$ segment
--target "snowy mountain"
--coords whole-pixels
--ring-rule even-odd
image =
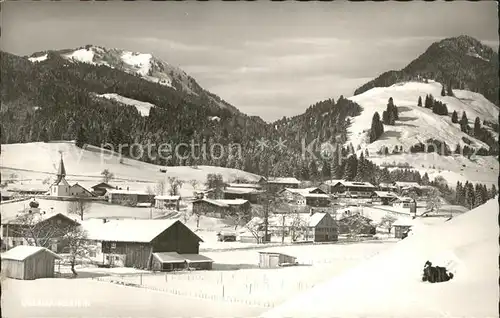
[[[429,225],[397,244],[387,252],[383,252],[377,256],[339,276],[324,282],[262,315],[267,318],[278,317],[449,317],[497,317],[499,295],[498,282],[499,271],[498,262],[498,197],[474,209],[441,224]],[[448,270],[454,273],[454,278],[447,282],[433,284],[421,281],[424,263],[429,260],[436,266],[446,266]]]
[[[387,87],[399,82],[413,80],[419,78],[424,78],[433,79],[446,85],[450,84],[455,88],[459,88],[481,93],[490,101],[496,105],[499,105],[499,78],[498,80],[499,60],[498,53],[491,48],[483,44],[479,41],[469,36],[462,35],[457,37],[447,38],[434,43],[422,54],[402,69],[397,71],[393,70],[384,73],[373,80],[363,85],[355,91],[355,95],[360,94],[374,87]]]
[[[203,89],[195,80],[182,70],[148,53],[133,52],[115,48],[109,48],[93,45],[86,45],[86,46],[74,49],[67,49],[55,51],[44,51],[34,53],[27,59],[34,63],[46,61],[49,57],[51,53],[56,54],[70,61],[105,66],[138,76],[148,81],[172,88],[188,94],[197,96],[206,95],[209,100],[220,107],[234,111],[238,111],[235,107],[224,101],[217,96]]]

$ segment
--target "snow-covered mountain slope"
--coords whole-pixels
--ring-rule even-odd
[[[70,183],[77,182],[86,186],[93,186],[102,180],[101,172],[106,168],[115,175],[111,183],[133,190],[145,190],[147,186],[153,187],[160,180],[164,180],[168,177],[176,177],[186,182],[182,187],[188,189],[191,195],[193,191],[187,181],[197,180],[199,188],[203,188],[208,173],[220,173],[225,181],[230,182],[236,178],[244,178],[250,181],[258,181],[261,176],[235,169],[211,166],[202,166],[192,167],[186,166],[164,167],[126,158],[120,162],[120,157],[107,153],[101,154],[99,147],[89,147],[85,149],[78,148],[73,142],[53,142],[47,143],[35,142],[33,143],[11,144],[2,145],[2,151],[0,156],[2,180],[10,179],[12,174],[16,175],[17,184],[22,181],[24,185],[31,184],[42,186],[42,181],[48,177],[53,178],[56,174],[60,156],[59,151],[62,151],[67,174],[67,178]],[[167,172],[163,173],[159,170],[167,168]]]
[[[389,87],[381,87],[373,88],[361,94],[348,98],[362,106],[363,110],[360,115],[350,118],[351,125],[347,128],[348,134],[347,144],[352,143],[356,150],[360,145],[361,151],[368,150],[370,160],[379,165],[405,165],[423,173],[427,172],[431,178],[441,175],[453,186],[459,181],[469,181],[490,184],[496,184],[499,168],[497,158],[490,156],[474,156],[469,159],[462,156],[444,156],[433,153],[410,153],[410,147],[420,142],[426,144],[427,138],[446,142],[452,152],[458,143],[462,148],[465,144],[464,137],[471,141],[471,146],[477,149],[481,147],[490,148],[485,143],[462,132],[458,124],[451,123],[451,114],[456,110],[459,120],[465,110],[471,128],[476,117],[498,124],[499,108],[487,100],[480,94],[464,90],[453,90],[455,97],[449,96],[440,96],[442,84],[432,81],[428,83],[418,82],[408,82],[396,84]],[[375,142],[369,143],[369,133],[373,115],[377,111],[381,117],[386,108],[390,96],[398,108],[399,118],[394,125],[384,125],[384,133]],[[426,94],[432,94],[435,99],[446,104],[450,115],[446,116],[434,114],[431,109],[417,106],[419,96],[424,102]],[[403,153],[399,154],[382,155],[377,153],[383,146],[387,147],[391,153],[395,146],[403,146]],[[499,133],[488,128],[497,139]]]
[[[489,148],[486,144],[460,131],[459,125],[451,123],[451,113],[456,110],[460,119],[463,111],[465,111],[472,127],[477,116],[482,120],[498,123],[499,109],[480,94],[462,90],[454,90],[455,97],[440,95],[442,87],[440,83],[429,81],[429,83],[417,82],[410,82],[395,84],[389,87],[381,87],[373,88],[361,94],[348,98],[364,107],[361,115],[351,118],[351,125],[348,129],[348,142],[352,142],[355,148],[358,144],[362,147],[367,146],[369,150],[377,151],[383,146],[388,146],[391,150],[395,145],[402,146],[406,149],[419,142],[425,143],[426,139],[430,138],[442,140],[452,148],[458,143],[463,144],[462,136],[472,140],[474,146]],[[378,112],[381,118],[391,96],[399,112],[399,118],[394,126],[384,124],[384,134],[377,140],[369,145],[369,131],[374,113]],[[445,103],[449,112],[449,116],[441,116],[433,113],[431,109],[417,106],[419,95],[424,102],[426,94],[432,94],[435,99]]]
[[[106,66],[123,71],[127,73],[136,75],[148,81],[169,87],[188,94],[197,96],[206,95],[207,99],[222,108],[230,109],[232,111],[237,111],[235,107],[227,103],[215,95],[203,89],[194,79],[181,69],[166,62],[148,53],[133,52],[115,48],[109,48],[93,45],[86,45],[86,46],[74,49],[67,49],[56,51],[45,51],[34,53],[28,58],[32,63],[43,62],[49,58],[49,53],[55,53],[68,60],[78,62]]]
[[[139,112],[142,116],[148,116],[151,108],[156,106],[155,105],[147,102],[144,102],[122,96],[118,94],[113,93],[109,93],[107,94],[97,95],[95,96],[113,100],[125,105],[132,106],[134,106]]]
[[[498,196],[481,206],[442,224],[430,225],[420,229],[417,233],[398,243],[387,252],[383,252],[365,263],[294,298],[266,313],[260,317],[416,317],[496,317],[498,313],[498,301],[499,297],[498,280],[499,273],[498,260]],[[446,266],[456,276],[448,282],[432,284],[421,281],[423,266],[428,259],[435,265]]]

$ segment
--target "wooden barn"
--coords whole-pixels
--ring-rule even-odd
[[[172,271],[178,269],[187,269],[208,270],[212,269],[213,260],[205,256],[197,254],[181,254],[174,252],[160,252],[158,253],[153,253],[152,266],[152,270],[157,271]]]
[[[393,192],[381,191],[374,191],[371,198],[372,198],[372,203],[379,203],[382,205],[390,205],[391,202],[397,200],[398,196],[394,193]]]
[[[111,185],[107,183],[101,182],[103,183],[100,183],[91,187],[92,190],[96,196],[103,196],[110,190],[117,189]]]
[[[94,194],[81,185],[77,183],[73,184],[75,185],[70,186],[69,190],[69,194],[70,196],[81,197],[93,197],[94,195]]]
[[[228,215],[241,214],[250,215],[251,205],[247,200],[240,199],[224,200],[201,199],[193,201],[193,213],[197,215],[200,214],[202,215],[220,218],[224,218]]]
[[[124,190],[120,189],[116,190],[108,190],[107,193],[109,203],[113,204],[117,204],[131,206],[137,206],[145,203],[150,204],[154,204],[154,195],[141,191]]]
[[[341,218],[337,221],[339,233],[342,234],[368,235],[372,235],[376,234],[376,226],[372,224],[372,220],[357,213],[355,214],[346,216]]]
[[[155,208],[160,209],[169,209],[179,211],[180,209],[180,205],[181,197],[178,195],[173,196],[165,195],[154,196],[155,202]]]
[[[315,187],[300,189],[286,188],[279,192],[286,200],[290,204],[299,206],[322,207],[328,207],[330,204],[330,197],[322,189]]]
[[[87,231],[89,240],[100,243],[101,247],[101,252],[95,254],[94,261],[111,266],[130,267],[146,269],[152,268],[153,263],[154,253],[173,252],[183,255],[199,254],[199,244],[203,240],[192,231],[188,227],[178,220],[140,220],[126,219],[124,220],[114,220],[106,222],[92,220],[82,224],[83,228]]]
[[[37,207],[31,207],[28,211],[10,220],[2,220],[2,224],[0,225],[2,242],[2,248],[9,249],[18,245],[29,245],[34,242],[28,242],[28,239],[31,239],[35,232],[39,238],[39,244],[55,252],[60,253],[65,252],[66,246],[62,237],[74,227],[79,226],[79,222],[66,215],[59,213],[51,213],[43,212]]]
[[[282,190],[285,188],[292,188],[296,189],[299,188],[301,182],[297,179],[292,177],[280,178],[269,178],[267,181],[265,178],[261,178],[261,180],[259,180],[259,184],[265,189],[270,192],[274,193]]]
[[[25,280],[31,280],[39,278],[50,278],[54,277],[54,267],[56,259],[62,259],[57,254],[43,247],[23,245],[15,247],[1,254],[1,265],[2,275],[11,278]]]
[[[289,265],[296,265],[296,257],[288,255],[282,253],[272,252],[259,252],[259,268],[275,268],[284,266]]]

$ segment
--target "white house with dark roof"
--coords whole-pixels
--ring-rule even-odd
[[[301,206],[324,207],[328,207],[330,204],[330,196],[321,189],[317,187],[309,187],[311,188],[296,189],[290,188],[286,188],[280,191],[279,193],[284,196],[289,204]]]
[[[50,195],[53,196],[70,196],[70,189],[71,187],[65,178],[66,176],[66,172],[63,160],[62,154],[61,153],[61,158],[58,170],[57,177],[56,181],[51,185],[50,190]]]
[[[353,198],[370,198],[375,190],[377,190],[375,186],[368,182],[346,181],[343,180],[338,182],[334,185],[331,188],[332,193],[341,196],[349,197]]]

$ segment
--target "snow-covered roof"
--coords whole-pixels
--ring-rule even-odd
[[[394,201],[397,203],[402,202],[406,203],[410,203],[414,201],[411,197],[396,197],[398,198]]]
[[[240,188],[230,187],[226,187],[223,191],[227,193],[242,194],[256,193],[260,191],[255,188]]]
[[[52,251],[46,248],[38,246],[21,245],[13,248],[1,254],[1,259],[6,259],[13,260],[22,261],[29,257],[38,253],[44,251],[52,255],[57,259],[61,259],[61,257]]]
[[[203,201],[208,203],[222,207],[228,207],[232,205],[242,205],[248,202],[247,200],[241,199],[202,199],[198,201]]]
[[[450,218],[448,217],[417,217],[414,219],[408,216],[409,217],[399,217],[393,224],[393,226],[408,226],[412,227],[416,226],[420,226],[424,225],[425,226],[443,223],[444,222]]]
[[[154,197],[155,200],[168,200],[173,201],[180,200],[180,196],[178,195],[159,195]]]
[[[400,187],[415,187],[419,188],[421,186],[416,182],[404,182],[396,181],[394,184],[395,186]]]
[[[293,177],[280,177],[278,178],[270,178],[267,182],[267,183],[284,184],[300,184],[300,181],[297,179]]]
[[[112,189],[106,192],[109,194],[121,194],[138,195],[149,195],[147,192],[143,191],[126,190],[120,189]]]
[[[273,308],[259,317],[263,318],[288,317],[292,318],[305,317],[470,317],[493,317],[498,315],[498,202],[494,199],[471,211],[463,214],[447,222],[427,227],[366,261],[361,262],[350,270],[329,279]],[[429,284],[421,281],[423,266],[426,261],[430,261],[435,265],[444,266],[456,275],[452,280],[437,284]],[[361,306],[359,300],[364,299]],[[397,265],[398,270],[393,269]]]
[[[387,191],[374,191],[374,194],[379,197],[382,198],[396,198],[398,197],[396,193],[391,192]]]
[[[299,189],[289,188],[285,188],[280,192],[287,191],[298,194],[304,197],[308,197],[325,198],[329,198],[329,196],[327,194],[323,193],[311,193],[311,192],[316,190],[320,190],[319,188],[315,187],[312,187],[308,188]]]
[[[261,186],[260,184],[248,183],[228,183],[228,187],[235,188],[261,188]]]
[[[74,215],[72,216],[63,213],[53,212],[43,212],[39,210],[39,212],[32,212],[33,217],[32,221],[34,222],[32,223],[37,223],[53,218],[57,216],[61,216],[64,218],[76,223],[76,224],[80,224],[79,223]],[[24,213],[20,213],[16,216],[9,219],[5,218],[7,219],[2,220],[3,223],[10,224],[21,224],[25,223],[22,218],[29,215],[29,212],[22,212]]]
[[[372,188],[376,188],[371,183],[367,182],[347,181],[343,181],[338,182],[344,186],[349,187],[355,187]]]
[[[155,252],[157,253],[153,253],[153,257],[154,257],[159,261],[162,263],[183,263],[186,261],[185,260],[181,255],[176,252]]]
[[[380,183],[378,186],[381,188],[396,188],[396,186],[390,183]]]
[[[122,219],[120,220],[111,220],[105,223],[101,220],[88,220],[82,222],[82,228],[87,231],[87,235],[90,240],[101,241],[124,242],[136,242],[147,243],[152,241],[156,237],[179,221],[175,219],[150,219],[146,220],[134,219]]]
[[[329,185],[334,185],[345,180],[341,179],[331,179],[333,180],[328,180],[324,182],[324,184]]]
[[[317,212],[312,215],[309,213],[297,213],[281,215],[275,215],[268,218],[268,224],[271,226],[278,227],[287,226],[291,226],[297,222],[297,218],[301,224],[310,227],[314,227],[318,225],[320,221],[324,218],[327,213]],[[263,224],[263,219],[259,217],[254,217],[246,224]]]
[[[309,217],[308,224],[309,227],[316,227],[326,215],[328,213],[314,213],[313,215]]]
[[[211,262],[215,262],[212,259],[206,256],[199,254],[182,254],[181,256],[189,263]]]

